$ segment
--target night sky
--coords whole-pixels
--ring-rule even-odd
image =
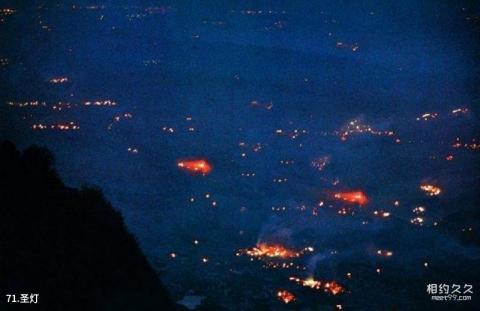
[[[480,135],[478,118],[480,101],[480,2],[470,1],[283,1],[228,3],[203,1],[168,3],[156,1],[0,1],[0,139],[9,139],[22,148],[36,143],[53,151],[59,173],[68,186],[95,185],[101,188],[112,205],[122,213],[126,223],[175,300],[194,301],[195,297],[230,310],[330,310],[375,310],[478,307],[480,248],[479,238]],[[434,302],[425,290],[430,283],[473,284],[473,302]],[[250,255],[262,245],[281,247],[299,252],[293,259]],[[289,277],[339,283],[344,290],[338,294],[302,286]],[[213,169],[205,174],[179,166],[187,160],[205,160]],[[276,296],[285,289],[297,298],[287,304]]]

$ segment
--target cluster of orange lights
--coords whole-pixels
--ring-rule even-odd
[[[292,249],[287,248],[281,245],[277,244],[258,243],[255,247],[240,250],[237,254],[237,256],[244,255],[261,260],[264,259],[279,259],[298,258],[306,253],[315,251],[313,247],[306,247],[299,251]]]
[[[305,287],[308,287],[317,290],[323,290],[333,295],[336,295],[341,293],[344,292],[344,288],[338,283],[335,281],[323,281],[315,280],[314,278],[310,277],[306,279],[302,279],[295,277],[290,277],[289,280],[294,282]]]
[[[295,297],[292,293],[286,290],[281,290],[277,292],[277,296],[279,300],[280,300],[286,304],[290,303],[291,302],[295,301],[296,298]]]
[[[431,196],[437,196],[441,194],[442,190],[438,187],[434,185],[430,184],[422,184],[420,187],[420,189],[426,193],[426,195]]]
[[[306,252],[312,252],[315,250],[311,247],[307,247],[300,251],[292,250],[294,249],[289,249],[281,245],[271,245],[264,243],[259,243],[255,247],[243,250],[242,252],[251,257],[262,258],[283,258],[281,259],[299,257]]]
[[[192,173],[197,173],[205,175],[209,174],[211,172],[212,168],[211,164],[207,161],[205,160],[199,159],[197,160],[181,160],[177,162],[177,167],[184,170],[188,171]]]
[[[358,120],[351,120],[344,128],[339,131],[334,132],[340,137],[341,141],[347,141],[348,137],[354,134],[368,134],[378,136],[395,136],[395,132],[388,130],[383,131],[381,130],[377,130],[368,125],[362,123]]]
[[[241,250],[236,255],[247,255],[252,261],[257,259],[265,263],[264,267],[288,269],[306,270],[305,267],[296,264],[302,260],[297,259],[305,254],[315,252],[312,247],[299,248],[295,249],[278,244],[271,244],[261,242],[252,247]],[[370,200],[365,192],[361,190],[348,190],[350,191],[327,192],[328,199],[344,202],[336,214],[343,215],[352,215],[353,210],[357,211],[357,206],[363,206],[368,204]],[[330,294],[334,296],[345,292],[345,288],[335,281],[317,280],[311,276],[304,279],[292,276],[288,280],[303,287]],[[367,134],[379,136],[392,136],[396,137],[393,131],[378,130],[357,120],[352,120],[343,129],[334,132],[343,142],[356,134]],[[213,166],[207,159],[195,158],[177,160],[176,163],[179,170],[183,170],[194,175],[208,175],[213,171]],[[58,130],[63,131],[80,130],[80,126],[72,122],[61,122],[63,123],[44,124],[40,123],[31,125],[32,130]],[[450,147],[457,148],[480,149],[480,144],[477,139],[464,142],[457,137]],[[280,288],[276,293],[277,299],[284,304],[294,303],[298,298],[291,292]],[[423,183],[418,187],[429,197],[440,196],[443,190],[434,184]],[[424,206],[418,206],[412,209],[414,216],[410,221],[411,224],[421,226],[425,223],[423,216],[426,210]],[[83,101],[80,105],[87,106],[101,106],[110,107],[117,106],[117,102],[108,99]],[[311,161],[310,165],[319,171],[323,171],[331,161],[330,156],[322,156]],[[22,108],[27,107],[48,106],[46,102],[32,101],[22,102],[7,102],[9,106]],[[297,129],[290,131],[276,129],[275,134],[284,135],[294,139],[308,133],[307,130]],[[249,105],[253,107],[268,110],[273,108],[273,103],[254,100]],[[113,124],[122,120],[132,118],[132,113],[124,113],[113,117],[108,129],[111,129]],[[421,121],[428,121],[438,119],[438,113],[432,112],[423,114],[415,119]],[[390,257],[394,255],[393,251],[386,249],[377,249],[370,253],[380,257]],[[388,219],[391,215],[391,211],[375,210],[371,213],[376,217]],[[243,142],[239,142],[239,147],[249,147],[254,152],[260,152],[264,146],[260,143],[250,146]],[[54,77],[47,81],[53,84],[60,84],[70,82],[68,77]],[[59,102],[51,107],[54,111],[71,108],[71,103]],[[358,44],[348,44],[337,42],[337,48],[348,48],[355,52],[359,48]],[[451,111],[451,115],[461,115],[469,113],[467,108],[459,108]],[[166,126],[161,129],[167,133],[174,134],[178,129]],[[285,177],[275,177],[273,183],[285,183],[289,180]],[[0,9],[0,16],[11,14],[15,11],[8,9]],[[272,207],[273,212],[282,212],[288,209],[284,206]],[[312,211],[312,215],[318,215],[317,209],[323,206],[325,202],[321,201]],[[262,11],[241,11],[244,15],[262,14]],[[281,165],[293,165],[293,160],[280,160]],[[140,151],[134,147],[128,147],[127,152],[136,154]],[[240,175],[246,177],[255,176],[255,172],[245,172]],[[454,155],[446,154],[445,160],[450,161],[454,160]],[[8,64],[8,60],[0,58],[0,66]],[[201,262],[205,264],[209,262],[209,257],[201,257]],[[145,64],[157,64],[157,60],[147,60]],[[177,258],[178,254],[173,252],[168,255],[173,259]],[[211,206],[216,207],[218,201],[212,201]],[[399,201],[395,201],[393,206],[400,207]],[[302,211],[306,210],[305,205],[297,208]],[[382,268],[376,268],[376,273],[382,273]],[[188,131],[192,132],[196,129],[189,126]],[[342,305],[335,305],[338,310],[342,309]],[[204,198],[209,199],[211,195],[207,193]],[[187,116],[186,120],[191,121],[193,117]],[[242,153],[241,157],[246,157],[248,153]],[[340,181],[336,180],[332,185],[336,185]],[[240,211],[244,212],[247,208],[243,207]],[[190,202],[194,202],[195,198],[191,197]],[[194,244],[198,245],[198,241],[194,239]],[[350,271],[346,277],[351,278]],[[429,267],[426,261],[423,266]],[[397,138],[397,143],[401,141]]]
[[[37,124],[33,124],[31,128],[34,130],[49,130],[47,129],[54,130],[66,131],[73,130],[79,130],[80,126],[77,125],[73,122],[68,122],[70,123],[66,123],[50,124],[51,125],[45,124],[40,124],[42,123]]]
[[[476,150],[480,149],[480,142],[479,144],[476,138],[470,140],[472,141],[468,142],[462,142],[459,137],[457,137],[452,145],[453,148],[463,148],[471,150]]]
[[[305,279],[301,279],[296,277],[290,277],[289,280],[294,282],[304,287],[307,287],[312,289],[317,290],[323,291],[332,295],[336,295],[344,292],[345,291],[344,287],[335,281],[322,281],[316,280],[312,277],[310,277]],[[277,298],[284,303],[288,304],[297,300],[294,294],[286,290],[279,290],[277,293]]]
[[[350,191],[348,192],[338,192],[334,194],[334,198],[348,203],[355,204],[364,205],[368,203],[368,198],[364,192],[360,191]]]

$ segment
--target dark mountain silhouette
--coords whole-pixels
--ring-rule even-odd
[[[66,187],[58,177],[53,167],[53,156],[47,149],[36,147],[31,147],[20,153],[11,142],[2,142],[0,148],[0,311],[13,307],[21,307],[20,303],[7,303],[6,294],[15,294],[18,301],[20,294],[39,293],[38,303],[33,310],[178,310],[140,249],[134,237],[127,231],[121,216],[104,198],[100,190],[92,188],[73,189]]]

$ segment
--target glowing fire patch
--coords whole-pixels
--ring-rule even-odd
[[[278,258],[283,259],[290,258],[294,258],[302,256],[305,252],[312,252],[315,250],[311,247],[307,247],[299,251],[287,248],[281,245],[275,244],[271,245],[264,243],[259,243],[254,247],[247,249],[240,250],[239,255],[244,254],[251,257],[255,257],[259,259],[268,258]]]
[[[286,248],[280,245],[276,245],[258,244],[257,246],[246,250],[246,254],[253,257],[272,257],[287,258],[298,257],[297,255],[298,253],[292,250]]]
[[[177,162],[177,166],[181,169],[183,169],[193,173],[200,173],[204,175],[206,175],[210,173],[212,169],[212,166],[205,160],[181,160]]]
[[[279,300],[280,300],[286,304],[290,303],[291,302],[295,301],[296,298],[295,297],[292,293],[286,290],[281,290],[277,292],[277,296]]]
[[[344,292],[344,288],[338,283],[335,281],[323,281],[315,280],[314,278],[310,277],[306,279],[302,279],[294,277],[290,277],[289,280],[294,282],[302,286],[311,288],[317,290],[322,290],[329,293],[333,295],[336,295],[341,293]]]
[[[348,203],[355,204],[364,205],[368,203],[368,199],[366,195],[366,194],[361,191],[351,191],[347,192],[339,192],[334,194],[334,198],[340,200],[344,201]]]
[[[426,195],[431,196],[437,196],[441,194],[442,190],[438,187],[431,184],[422,184],[420,187],[420,189],[426,193]]]

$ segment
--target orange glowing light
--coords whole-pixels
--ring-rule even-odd
[[[334,194],[334,198],[337,199],[344,201],[348,203],[355,204],[364,205],[368,203],[368,199],[365,193],[361,191],[350,191],[348,192],[339,192]]]
[[[277,296],[279,300],[280,300],[286,304],[290,303],[291,302],[295,301],[296,298],[295,297],[292,293],[286,290],[281,290],[277,292]]]
[[[254,247],[246,251],[247,255],[254,257],[274,257],[287,258],[298,257],[299,254],[295,251],[286,248],[280,245],[270,245],[261,243]]]
[[[181,160],[177,162],[177,166],[182,169],[186,170],[193,173],[200,173],[204,175],[206,175],[210,173],[212,169],[212,167],[210,163],[209,163],[205,160]]]
[[[441,188],[431,184],[422,184],[420,187],[421,190],[425,192],[427,196],[436,196],[440,195],[442,191]]]
[[[336,295],[344,291],[343,287],[335,281],[325,282],[324,287],[325,291],[326,291],[334,295]]]
[[[242,255],[242,254],[260,259],[265,259],[270,258],[268,259],[278,258],[282,259],[299,257],[308,252],[313,252],[315,248],[311,247],[306,247],[303,249],[298,251],[293,249],[289,249],[281,245],[277,244],[258,243],[255,247],[240,250],[238,255]]]
[[[294,277],[290,277],[289,280],[301,285],[305,287],[308,287],[314,289],[321,289],[322,283],[312,278],[302,279]]]
[[[340,284],[335,281],[323,281],[315,280],[314,278],[310,277],[306,279],[302,279],[294,277],[290,277],[289,280],[294,282],[302,286],[311,288],[317,290],[322,290],[333,295],[336,295],[341,293],[344,292],[344,288]]]

